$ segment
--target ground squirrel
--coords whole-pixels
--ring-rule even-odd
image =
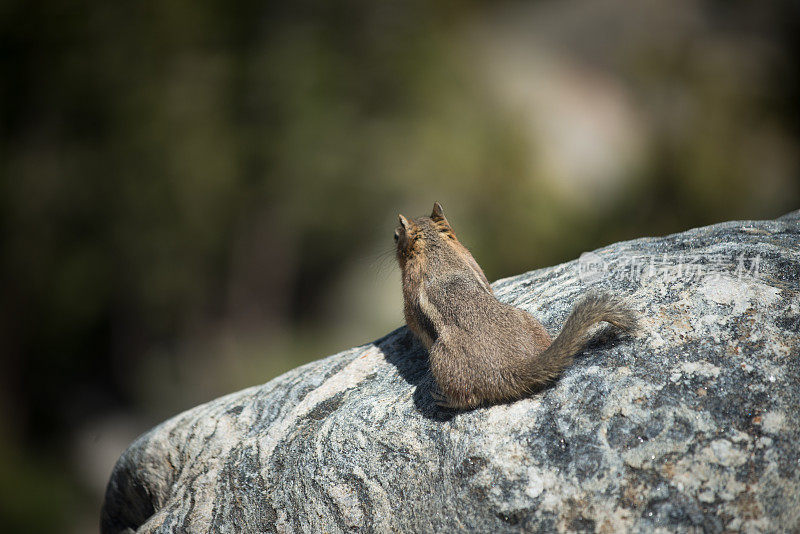
[[[439,203],[435,203],[431,216],[409,220],[399,214],[400,226],[395,230],[396,254],[401,268],[405,318],[408,326],[429,351],[430,368],[438,390],[433,392],[434,401],[442,407],[461,409],[519,399],[556,377],[572,360],[573,356],[583,348],[589,328],[597,322],[606,321],[625,331],[633,331],[636,326],[636,317],[633,311],[618,299],[607,294],[590,292],[574,308],[559,335],[553,341],[542,325],[529,313],[497,300],[484,273],[468,250],[458,241]]]

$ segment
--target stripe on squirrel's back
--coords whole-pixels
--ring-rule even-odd
[[[419,320],[421,328],[430,336],[431,341],[436,341],[437,335],[434,325],[437,323],[442,324],[442,318],[440,312],[431,303],[428,298],[424,288],[421,284],[419,299],[419,309],[420,313]]]

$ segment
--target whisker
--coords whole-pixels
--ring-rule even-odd
[[[393,247],[381,251],[374,256],[371,265],[376,273],[386,274],[395,267],[395,250]]]
[[[364,266],[368,266],[368,271],[373,275],[376,280],[384,280],[393,273],[399,270],[396,260],[396,251],[395,247],[391,245],[376,252],[367,251],[357,257],[356,262]]]

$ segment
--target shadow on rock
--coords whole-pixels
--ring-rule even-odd
[[[402,378],[414,387],[413,399],[415,406],[425,418],[437,421],[447,421],[453,418],[458,412],[443,409],[437,406],[432,399],[431,392],[434,383],[430,371],[427,351],[405,326],[374,342],[374,345],[380,349],[388,362],[395,366]]]

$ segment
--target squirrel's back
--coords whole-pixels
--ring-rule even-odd
[[[620,300],[607,294],[591,293],[576,305],[556,339],[552,340],[542,325],[527,312],[500,302],[496,299],[483,272],[468,251],[456,238],[438,203],[436,203],[431,217],[408,220],[400,215],[401,226],[396,230],[397,254],[403,277],[404,311],[408,326],[429,350],[431,371],[439,390],[436,394],[437,402],[442,406],[462,408],[517,399],[553,379],[572,361],[572,357],[583,348],[588,330],[597,322],[606,321],[626,331],[636,328],[636,315]]]

